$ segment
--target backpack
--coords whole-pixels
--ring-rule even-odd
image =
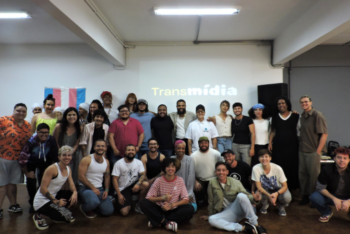
[[[341,146],[340,145],[338,142],[334,141],[329,141],[328,144],[328,148],[327,146],[328,150],[328,156],[332,156],[331,157],[335,156],[335,152],[334,154],[335,149],[336,149]]]

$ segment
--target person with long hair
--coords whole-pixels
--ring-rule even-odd
[[[64,145],[67,145],[73,148],[72,159],[69,165],[71,168],[73,181],[76,183],[78,178],[78,169],[79,161],[77,158],[78,154],[77,153],[78,148],[81,134],[81,130],[79,122],[79,114],[76,108],[70,107],[64,111],[62,119],[56,126],[54,130],[53,135],[57,143],[59,148]]]
[[[108,118],[110,123],[111,123],[118,118],[119,111],[117,109],[113,109],[112,106],[113,106],[112,99],[113,101],[112,93],[108,91],[103,91],[101,95],[101,98],[103,102],[103,106]]]
[[[45,111],[42,113],[35,114],[32,119],[31,124],[31,133],[34,134],[37,128],[40,123],[45,123],[49,126],[50,130],[50,135],[52,135],[57,122],[57,117],[55,113],[54,114],[55,103],[55,99],[54,99],[52,94],[49,94],[44,100],[43,102]]]
[[[96,99],[92,101],[89,108],[89,113],[87,119],[88,123],[94,122],[93,121],[94,112],[97,110],[99,110],[103,111],[102,115],[104,116],[104,124],[108,124],[106,125],[110,126],[110,123],[107,115],[102,104],[99,100]]]
[[[254,149],[255,153],[252,159],[251,163],[251,167],[259,163],[259,158],[258,153],[260,149],[266,149],[268,148],[269,140],[269,134],[270,124],[268,119],[269,117],[265,112],[265,106],[259,103],[250,108],[248,112],[250,118],[251,117],[252,118],[255,126],[255,142]]]
[[[135,94],[133,93],[129,93],[125,101],[125,105],[127,105],[131,113],[135,112],[137,108],[137,98]]]

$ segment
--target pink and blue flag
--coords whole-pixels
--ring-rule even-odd
[[[69,107],[74,107],[78,109],[79,109],[79,104],[80,104],[85,102],[86,94],[86,88],[67,88],[61,87],[63,88],[45,88],[44,97],[45,98],[46,98],[48,94],[52,94],[55,99],[55,106],[57,107],[61,107],[65,109]]]

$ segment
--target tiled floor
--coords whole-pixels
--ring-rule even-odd
[[[101,233],[105,234],[114,233],[155,233],[165,233],[165,229],[157,228],[149,229],[147,226],[147,220],[146,216],[133,212],[127,217],[122,217],[117,211],[112,217],[98,217],[91,220],[84,217],[80,212],[78,206],[73,207],[73,214],[76,220],[73,224],[56,224],[47,219],[50,228],[44,231],[37,230],[32,220],[32,215],[28,214],[29,206],[27,199],[27,191],[23,184],[18,187],[18,203],[25,209],[23,213],[14,214],[7,211],[9,205],[6,198],[3,206],[4,212],[4,217],[0,222],[0,233],[12,234],[16,233],[20,234],[33,233],[63,233],[96,234]],[[312,209],[307,206],[300,206],[294,201],[287,209],[287,217],[280,217],[277,213],[277,209],[273,207],[269,209],[267,215],[258,214],[259,218],[259,224],[264,226],[267,230],[269,234],[311,234],[315,233],[336,234],[350,234],[350,222],[345,213],[338,212],[334,215],[329,223],[319,223],[317,220],[319,215],[316,209]],[[205,221],[200,220],[200,216],[207,213],[207,207],[200,208],[190,222],[179,226],[178,233],[196,233],[200,234],[211,233],[228,233],[225,231],[213,228]]]

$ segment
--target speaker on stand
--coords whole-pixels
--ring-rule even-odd
[[[259,85],[257,86],[258,92],[258,103],[259,103],[263,104],[266,108],[265,112],[266,111],[270,112],[269,115],[272,115],[271,111],[276,108],[274,102],[278,97],[282,96],[288,98],[289,98],[288,88],[288,84],[282,83],[275,83],[277,84],[273,84]]]

